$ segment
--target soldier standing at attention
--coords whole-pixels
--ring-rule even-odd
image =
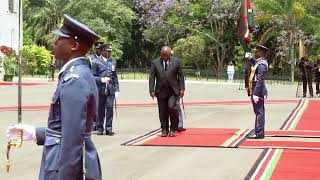
[[[112,50],[110,46],[106,44],[101,46],[102,54],[99,65],[99,74],[95,75],[98,86],[99,92],[99,105],[98,120],[96,125],[97,127],[98,135],[103,135],[105,129],[106,135],[112,136],[115,134],[112,129],[113,123],[113,108],[115,100],[120,94],[119,85],[116,68],[117,64],[116,61],[111,58],[111,54]]]
[[[257,45],[256,48],[255,58],[252,58],[250,53],[246,53],[245,58],[252,62],[253,66],[251,69],[251,72],[249,80],[249,94],[251,97],[253,108],[255,115],[255,133],[249,136],[248,138],[253,139],[263,139],[264,137],[265,121],[265,108],[264,104],[265,98],[268,95],[265,83],[265,79],[268,68],[268,65],[266,57],[269,49],[266,47],[261,45]]]
[[[91,132],[94,119],[97,111],[98,93],[94,78],[91,71],[89,61],[85,57],[95,41],[99,38],[97,34],[91,30],[85,25],[64,14],[64,19],[63,26],[58,30],[52,32],[59,37],[54,44],[54,53],[55,59],[63,61],[63,66],[59,73],[59,78],[57,87],[52,99],[48,119],[47,128],[41,127],[36,127],[24,124],[17,124],[8,127],[7,132],[8,139],[12,140],[17,138],[17,129],[23,130],[23,140],[34,140],[39,145],[43,145],[43,151],[39,177],[39,180],[101,180],[102,178],[100,163],[97,151],[91,139]]]
[[[103,42],[97,42],[94,44],[95,48],[95,54],[94,52],[91,56],[92,62],[93,62],[98,59],[101,58],[101,52],[102,54],[101,47],[103,44]]]
[[[161,50],[161,57],[156,59],[152,61],[150,74],[149,77],[149,93],[152,98],[156,97],[158,102],[159,115],[161,126],[161,136],[165,137],[169,134],[170,137],[174,137],[178,128],[179,119],[178,118],[179,115],[178,112],[180,108],[178,99],[184,97],[185,85],[184,78],[179,60],[171,56],[171,48],[165,45]],[[169,117],[170,119],[170,133],[169,130]]]
[[[91,62],[91,66],[92,72],[95,77],[99,75],[100,65],[102,56],[101,58],[101,56],[102,50],[101,52],[101,47],[103,44],[103,42],[96,42],[95,44],[94,42],[95,49],[95,53],[93,53],[90,57]],[[97,115],[94,122],[93,126],[93,130],[95,131],[97,130],[96,125],[96,124],[98,120],[98,115]],[[99,89],[99,84],[97,80],[96,82],[98,87],[98,91]],[[100,91],[99,90],[99,95],[100,95]],[[98,108],[99,110],[99,107]]]

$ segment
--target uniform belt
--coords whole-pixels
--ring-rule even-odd
[[[46,128],[45,133],[47,136],[57,137],[60,138],[62,137],[61,132],[53,130],[49,128]],[[83,133],[83,137],[86,139],[92,138],[91,137],[91,133]]]

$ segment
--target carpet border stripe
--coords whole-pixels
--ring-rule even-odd
[[[131,144],[135,141],[139,141],[141,139],[154,133],[161,130],[160,129],[159,127],[158,129],[154,130],[153,130],[149,132],[144,135],[139,136],[135,138],[121,144],[121,145],[126,146],[130,146],[130,144]]]

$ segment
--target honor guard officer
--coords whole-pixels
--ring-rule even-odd
[[[100,97],[101,87],[100,75],[102,70],[104,69],[103,66],[101,58],[102,58],[102,52],[101,47],[102,47],[104,43],[102,42],[97,42],[93,45],[95,45],[95,53],[90,56],[91,62],[91,66],[92,72],[96,80],[96,82],[98,89],[99,95]],[[93,129],[95,131],[97,130],[96,125],[99,117],[98,114],[97,115],[94,122]],[[98,110],[100,109],[98,106]]]
[[[93,44],[98,39],[98,35],[83,24],[64,14],[64,20],[63,25],[60,29],[52,32],[59,37],[54,44],[54,55],[57,60],[63,61],[63,66],[59,73],[58,85],[51,101],[47,128],[36,127],[24,124],[17,124],[8,127],[7,134],[8,139],[17,139],[17,129],[23,130],[23,140],[36,140],[37,145],[44,145],[39,177],[39,180],[84,180],[101,180],[102,178],[100,163],[98,155],[94,145],[91,139],[92,124],[96,115],[97,108],[98,93],[94,78],[90,69],[90,63],[85,57]]]
[[[92,62],[93,61],[97,59],[101,58],[101,52],[102,54],[101,47],[103,44],[103,42],[96,42],[95,44],[94,42],[95,49],[95,53],[91,55]]]
[[[253,109],[255,114],[255,133],[249,136],[248,138],[253,139],[263,139],[264,137],[265,121],[265,108],[264,104],[265,98],[268,95],[265,83],[265,79],[268,68],[268,65],[266,57],[269,49],[266,47],[261,45],[257,45],[256,48],[255,58],[252,58],[250,53],[246,53],[245,58],[252,62],[253,66],[251,69],[251,72],[249,80],[249,95],[251,96],[251,100],[253,105]]]
[[[103,135],[104,130],[108,136],[112,136],[115,134],[112,129],[113,121],[113,109],[115,98],[120,95],[118,78],[117,75],[116,66],[117,64],[115,60],[113,60],[111,56],[112,50],[110,46],[106,44],[101,46],[102,53],[100,66],[98,75],[96,77],[97,82],[99,90],[99,108],[97,126],[98,135]]]

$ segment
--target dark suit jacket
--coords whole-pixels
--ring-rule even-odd
[[[181,90],[185,90],[185,84],[181,66],[179,61],[178,59],[174,57],[170,57],[169,64],[167,71],[165,71],[163,65],[163,61],[159,58],[156,59],[152,61],[150,74],[149,79],[149,92],[155,92],[157,97],[160,98],[165,98],[169,96],[173,93],[177,96],[179,96],[179,91]]]

